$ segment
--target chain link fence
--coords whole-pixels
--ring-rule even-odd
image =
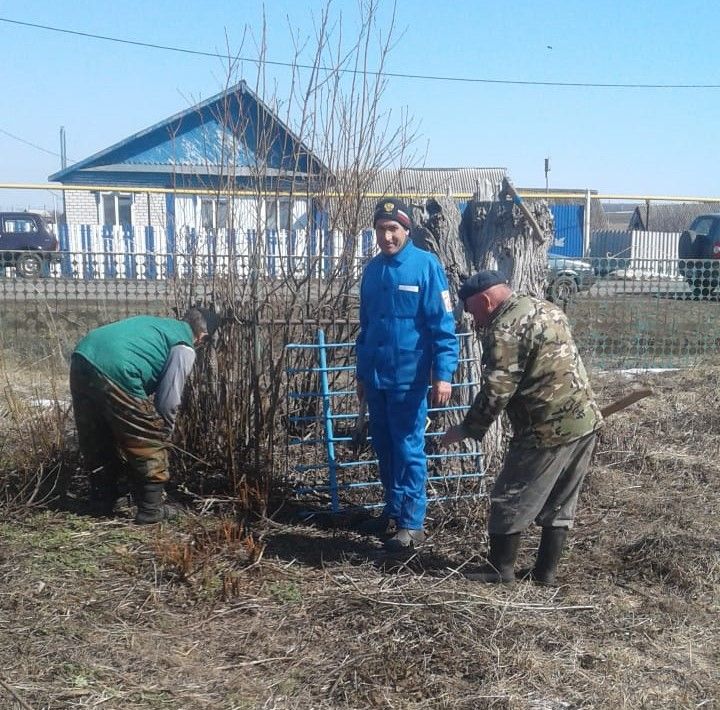
[[[245,302],[251,293],[265,297],[272,293],[275,308],[282,309],[285,302],[312,304],[340,283],[345,292],[334,316],[350,322],[357,318],[357,283],[363,260],[322,255],[309,259],[305,256],[265,256],[257,258],[221,255],[198,257],[167,255],[61,253],[59,258],[69,276],[63,276],[56,264],[43,278],[18,278],[9,269],[0,281],[0,324],[4,348],[38,357],[53,351],[67,354],[86,331],[102,323],[137,314],[172,315],[173,309],[191,302],[211,303],[235,290]],[[597,368],[638,367],[676,367],[692,365],[720,352],[720,328],[718,292],[720,260],[687,260],[633,256],[573,257],[558,256],[551,258],[545,295],[563,307],[571,322],[579,347],[586,360]],[[109,276],[126,265],[131,256],[134,277]],[[97,263],[103,264],[104,276],[97,274]]]

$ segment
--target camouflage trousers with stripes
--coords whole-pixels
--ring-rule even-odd
[[[169,432],[165,421],[160,417],[151,401],[135,397],[127,393],[95,369],[93,365],[78,354],[74,354],[71,361],[70,382],[74,414],[81,452],[85,467],[91,477],[111,483],[127,478],[130,485],[148,482],[164,483],[169,479],[168,462]]]

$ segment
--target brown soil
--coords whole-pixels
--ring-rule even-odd
[[[608,420],[561,568],[559,588],[544,588],[525,581],[506,587],[483,586],[463,580],[457,570],[480,562],[485,551],[484,503],[431,509],[432,536],[425,550],[404,563],[386,561],[378,544],[347,529],[265,520],[246,526],[217,513],[218,505],[204,500],[205,510],[161,527],[139,528],[125,516],[103,521],[63,510],[31,509],[4,515],[0,528],[0,708],[101,708],[106,709],[195,708],[524,708],[540,710],[575,708],[714,708],[720,703],[718,624],[720,605],[720,398],[714,385],[720,372],[701,370],[641,376],[657,394]],[[610,375],[596,378],[602,404],[627,391],[629,379]],[[530,565],[538,538],[533,530],[524,537],[520,565]]]

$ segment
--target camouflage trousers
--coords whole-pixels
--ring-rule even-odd
[[[131,485],[147,482],[166,482],[169,478],[167,449],[169,445],[169,433],[166,425],[149,399],[141,399],[128,394],[98,371],[80,355],[74,354],[71,361],[70,383],[75,421],[85,468],[92,477],[111,483],[127,477]]]
[[[539,526],[572,528],[579,495],[595,446],[597,434],[594,432],[568,444],[547,448],[526,448],[511,442],[501,471],[496,480],[492,490],[488,528],[490,534],[512,534],[527,529],[534,520]]]

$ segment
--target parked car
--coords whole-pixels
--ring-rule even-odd
[[[570,258],[560,255],[548,254],[548,270],[546,292],[546,298],[550,301],[556,303],[566,302],[579,292],[587,290],[592,286],[596,279],[594,267],[590,261],[577,258]]]
[[[682,232],[678,245],[678,271],[686,280],[696,298],[708,298],[720,283],[720,213],[701,215],[695,218],[688,229]]]
[[[28,278],[41,276],[48,273],[48,265],[60,259],[58,240],[50,231],[41,215],[25,212],[0,212],[0,265],[4,267],[13,266],[18,276]]]

